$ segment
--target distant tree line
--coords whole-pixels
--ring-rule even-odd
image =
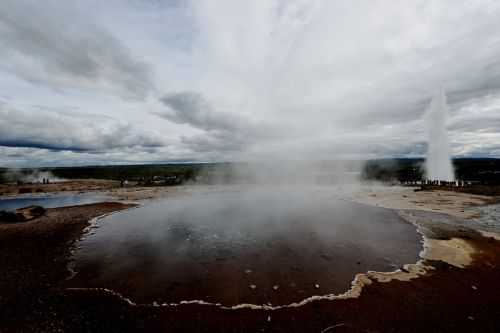
[[[238,164],[224,163],[179,163],[175,164],[118,165],[70,167],[61,167],[30,169],[16,169],[16,174],[28,175],[35,170],[41,172],[49,172],[56,177],[67,179],[99,179],[136,181],[144,185],[162,184],[167,185],[177,185],[189,182],[207,183],[208,184],[215,183],[234,182],[233,172],[235,168],[243,169]],[[362,168],[361,175],[362,179],[390,182],[420,181],[425,179],[425,159],[378,159],[366,161]],[[488,159],[484,158],[464,159],[454,159],[453,163],[457,179],[478,182],[484,184],[500,184],[500,159]],[[336,162],[324,162],[317,164],[311,164],[311,168],[324,172],[331,170],[335,171],[337,167]],[[7,176],[12,174],[12,169],[0,168],[0,182],[4,183],[14,181]],[[271,170],[263,170],[271,177],[278,177],[284,165],[277,163]],[[356,170],[356,163],[346,169]]]
[[[36,171],[49,172],[55,177],[66,179],[97,179],[139,181],[146,183],[150,183],[155,179],[168,179],[177,184],[193,180],[202,168],[207,166],[203,164],[165,164],[161,165],[119,165],[97,166],[67,167],[37,168]],[[8,182],[12,181],[12,170],[4,168],[0,170],[0,182]],[[16,169],[16,175],[28,175],[36,169],[24,168],[26,169]]]

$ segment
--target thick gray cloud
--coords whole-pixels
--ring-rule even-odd
[[[154,114],[175,123],[182,124],[186,124],[197,129],[204,131],[203,134],[188,136],[181,136],[181,141],[184,146],[196,153],[215,152],[219,157],[232,152],[240,152],[246,149],[250,144],[275,137],[277,130],[268,125],[260,124],[248,119],[233,113],[223,112],[217,110],[199,93],[186,91],[184,92],[169,94],[159,99],[167,108]]]
[[[150,68],[143,62],[135,58],[131,51],[99,24],[82,18],[77,7],[66,1],[52,1],[4,0],[0,6],[0,55],[2,59],[1,68],[32,82],[43,85],[47,84],[59,89],[75,88],[94,89],[106,89],[131,98],[143,98],[149,93],[153,86],[150,74]]]
[[[243,130],[246,121],[230,113],[217,112],[201,94],[193,92],[181,92],[167,95],[161,98],[160,101],[170,109],[164,112],[159,112],[156,114],[178,124],[188,124],[196,128],[209,131],[234,131]]]
[[[0,146],[34,148],[54,150],[65,150],[77,152],[92,152],[97,153],[115,149],[122,149],[132,147],[140,147],[144,150],[150,148],[165,146],[165,141],[157,135],[150,133],[144,133],[133,128],[129,124],[106,117],[97,117],[93,115],[88,116],[84,114],[62,112],[32,111],[23,111],[10,108],[6,105],[0,105]]]

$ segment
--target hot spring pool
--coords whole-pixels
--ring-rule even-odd
[[[244,303],[279,305],[301,300],[313,295],[342,293],[348,290],[355,274],[369,270],[392,271],[404,264],[417,262],[421,246],[420,237],[414,226],[404,221],[393,211],[339,200],[333,188],[283,188],[272,188],[200,190],[184,195],[150,202],[140,207],[112,214],[98,221],[98,229],[88,234],[80,241],[74,254],[73,268],[77,274],[67,282],[69,287],[104,287],[118,292],[138,303],[167,302],[178,302],[182,300],[201,300],[229,305]]]

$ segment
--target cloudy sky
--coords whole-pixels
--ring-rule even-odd
[[[325,159],[424,156],[426,149],[426,130],[422,118],[433,94],[442,86],[447,93],[449,106],[448,130],[454,156],[500,157],[500,0],[441,1],[357,1],[266,0],[261,1],[207,0],[144,0],[76,1],[1,0],[0,7],[0,166],[80,165],[84,164],[246,160],[271,157],[307,159]]]

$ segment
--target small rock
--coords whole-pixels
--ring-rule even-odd
[[[249,274],[253,272],[251,271],[253,270],[247,269],[243,272],[245,272],[245,274]]]
[[[471,286],[473,290],[477,290],[478,288],[474,285]]]
[[[474,317],[472,316],[468,316],[469,321],[470,320],[474,320]]]
[[[279,285],[274,285],[273,288],[273,290],[277,291],[279,289]]]
[[[249,288],[253,290],[255,290],[257,286],[253,284],[252,284],[248,286],[250,287]]]
[[[267,319],[268,322],[272,321],[271,320],[271,316],[268,316]]]
[[[319,284],[315,284],[314,286],[317,290],[318,289],[320,288]]]
[[[21,214],[19,215],[23,216],[24,220],[30,220],[38,217],[43,215],[46,211],[44,207],[33,205],[31,206],[16,209],[16,214]]]

